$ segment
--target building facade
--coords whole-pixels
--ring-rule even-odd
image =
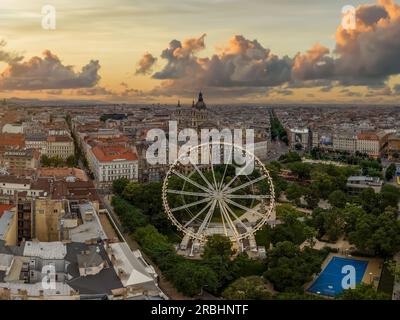
[[[99,186],[111,186],[112,182],[120,178],[126,178],[129,180],[138,180],[138,158],[136,153],[127,148],[120,146],[95,146],[88,151],[88,158],[89,164]]]

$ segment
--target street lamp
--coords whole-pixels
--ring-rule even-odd
[[[369,273],[370,279],[370,283],[374,282],[372,281],[373,279],[372,280],[373,273],[371,272]]]

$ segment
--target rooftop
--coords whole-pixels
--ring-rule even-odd
[[[3,239],[9,229],[10,225],[15,213],[8,211],[3,212],[5,213],[0,214],[0,239]]]
[[[65,244],[59,241],[55,242],[37,242],[27,241],[24,247],[23,256],[30,257],[38,257],[44,259],[62,259],[66,256],[67,250]]]
[[[119,146],[96,146],[92,148],[93,155],[94,154],[98,161],[103,162],[109,162],[121,160],[129,160],[133,161],[138,159],[137,155],[133,152],[126,148]]]
[[[10,210],[15,207],[14,205],[4,204],[0,204],[0,219],[5,212]]]

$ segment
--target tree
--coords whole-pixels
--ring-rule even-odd
[[[233,261],[233,262],[231,266],[232,274],[236,277],[246,277],[254,275],[257,275],[261,276],[265,270],[265,263],[262,261],[254,259],[250,259],[247,254],[248,253],[239,253]]]
[[[225,299],[234,300],[268,300],[272,298],[271,292],[269,290],[263,278],[256,276],[252,276],[248,277],[243,277],[238,279],[232,283],[223,291],[222,295]]]
[[[69,168],[74,167],[78,164],[77,163],[75,156],[72,155],[70,156],[66,159],[66,164]]]
[[[306,231],[309,231],[304,223],[298,220],[299,215],[295,209],[289,210],[287,209],[279,216],[283,223],[278,225],[271,230],[271,240],[273,244],[280,242],[286,241],[290,241],[298,245],[305,241],[309,233],[306,236]]]
[[[311,170],[311,166],[309,164],[301,162],[296,162],[294,163],[290,163],[288,166],[288,167],[292,172],[294,174],[301,180],[305,180],[310,179]]]
[[[231,244],[230,239],[226,237],[221,235],[214,235],[209,237],[206,244],[204,248],[203,259],[203,264],[208,267],[215,272],[219,283],[215,286],[218,288],[222,287],[232,280],[233,276],[232,269],[232,263],[231,259],[233,252],[231,248]]]
[[[332,208],[332,209],[327,211],[324,216],[324,229],[330,241],[335,241],[344,233],[345,227],[345,221],[343,216],[341,212],[336,208]]]
[[[395,164],[393,163],[391,164],[390,164],[386,170],[385,176],[386,180],[390,181],[391,180],[392,180],[396,172],[396,168],[397,169]]]
[[[366,213],[361,207],[360,207],[354,204],[347,204],[343,211],[343,215],[345,222],[345,230],[346,234],[348,234],[356,229],[356,224],[359,218],[367,214]]]
[[[268,270],[264,273],[264,277],[271,281],[276,289],[280,291],[297,292],[303,292],[302,286],[307,282],[311,280],[313,274],[320,272],[321,268],[321,264],[325,256],[322,256],[320,252],[306,247],[303,251],[300,251],[299,247],[289,241],[285,241],[277,244],[268,254],[267,264]]]
[[[156,226],[159,230],[165,233],[171,232],[173,228],[169,222],[163,210],[161,193],[162,191],[162,182],[155,182],[143,184],[140,184],[136,182],[131,182],[127,184],[122,193],[123,198],[129,201],[133,205],[138,208],[142,210],[143,214],[147,216],[149,220],[149,222]]]
[[[347,196],[346,195],[343,191],[339,190],[336,190],[331,193],[328,198],[330,204],[335,207],[340,208],[344,208],[346,204],[347,200]]]
[[[341,300],[391,300],[391,298],[388,294],[381,292],[377,291],[372,285],[362,283],[358,285],[357,285],[355,289],[349,289],[345,290],[340,294],[336,297],[336,299]]]
[[[307,203],[307,207],[311,209],[313,209],[317,207],[319,203],[320,199],[318,190],[315,190],[312,186],[310,187],[305,189],[305,193],[304,198]]]
[[[304,192],[304,188],[297,184],[297,183],[293,183],[289,185],[285,192],[286,196],[289,201],[293,201],[296,205],[300,205],[300,198],[303,196]]]
[[[122,178],[117,179],[113,181],[112,186],[112,190],[114,194],[121,195],[123,192],[126,186],[129,184],[129,180],[126,178],[122,177]]]
[[[147,223],[147,217],[143,214],[141,210],[133,206],[125,200],[118,196],[114,196],[112,199],[112,205],[115,212],[119,217],[121,221],[125,228],[126,228],[131,232],[135,231],[137,228],[145,226]]]
[[[208,267],[191,261],[182,261],[173,268],[167,271],[167,277],[172,280],[174,285],[178,290],[184,294],[189,296],[193,296],[201,293],[202,289],[206,289],[212,292],[216,291],[216,286],[218,282],[217,276],[215,272]]]
[[[357,220],[354,231],[349,233],[349,239],[351,243],[354,243],[359,250],[365,252],[374,252],[374,244],[372,241],[371,236],[374,232],[375,218],[372,214],[366,214],[360,216]]]
[[[217,234],[212,236],[208,237],[206,244],[204,248],[203,259],[205,259],[216,256],[227,258],[230,258],[233,254],[231,242],[228,237],[221,235]]]
[[[324,299],[320,296],[313,295],[309,294],[293,292],[283,292],[276,295],[275,295],[274,299],[279,300],[322,300]]]
[[[383,256],[390,256],[397,252],[400,248],[400,223],[398,219],[393,216],[392,212],[383,212],[377,219],[376,224],[377,228],[372,236],[372,240],[375,246],[375,252]]]
[[[388,207],[392,207],[397,208],[398,203],[400,199],[400,191],[397,187],[387,184],[382,187],[382,188],[380,193],[377,198],[378,201],[379,199],[379,205],[381,212],[385,210]]]
[[[368,213],[370,213],[376,208],[378,203],[379,203],[378,196],[377,196],[372,188],[367,188],[362,191],[359,196],[363,209]]]

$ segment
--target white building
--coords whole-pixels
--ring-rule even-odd
[[[114,180],[121,178],[126,178],[129,180],[138,180],[138,157],[134,152],[127,148],[120,146],[96,146],[88,150],[88,161],[96,180],[99,184],[104,186],[111,185]]]
[[[46,155],[49,157],[53,157],[57,156],[63,159],[67,159],[69,157],[74,155],[74,144],[72,138],[69,136],[61,136],[58,135],[54,136],[48,136],[47,141],[46,151]]]
[[[21,124],[5,124],[2,129],[2,133],[17,134],[22,134],[23,132],[23,125]]]
[[[357,141],[357,137],[352,134],[348,134],[344,133],[342,134],[337,134],[333,136],[333,149],[335,150],[342,151],[346,151],[352,153],[356,152]]]

